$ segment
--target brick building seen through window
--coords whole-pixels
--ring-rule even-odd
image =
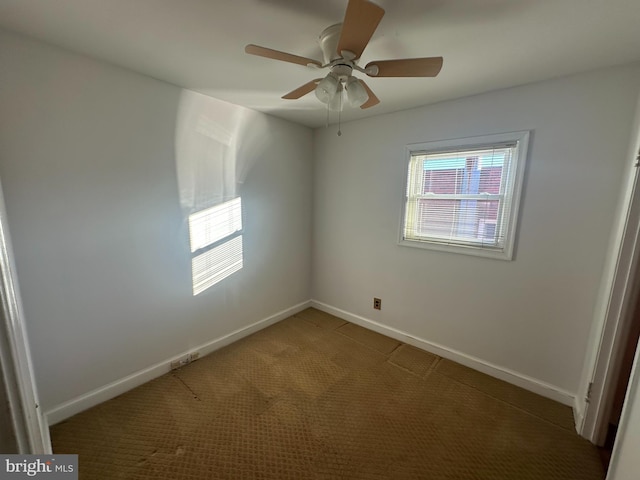
[[[456,200],[437,198],[419,198],[418,203],[418,232],[431,235],[453,236],[478,240],[493,241],[499,213],[499,203],[498,199],[484,200]],[[500,194],[503,166],[482,166],[479,156],[465,158],[463,166],[452,168],[434,168],[425,161],[421,195],[449,195]]]

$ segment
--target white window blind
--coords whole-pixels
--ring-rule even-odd
[[[438,142],[434,145],[425,144],[409,149],[406,191],[401,239],[401,243],[457,251],[464,253],[472,253],[482,250],[484,255],[510,258],[519,193],[522,177],[521,158],[523,154],[523,143],[528,139],[528,133],[521,132],[506,139],[501,134],[494,142],[477,144],[478,139]]]

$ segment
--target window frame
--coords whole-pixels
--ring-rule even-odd
[[[405,149],[405,158],[403,164],[404,187],[402,191],[402,197],[398,244],[402,246],[506,260],[513,260],[517,226],[527,160],[530,131],[518,131],[512,132],[426,142],[407,145]],[[406,218],[409,202],[408,187],[412,157],[417,154],[428,154],[452,152],[458,150],[502,147],[510,143],[516,143],[512,168],[507,179],[508,185],[507,189],[511,190],[511,194],[508,218],[503,218],[504,240],[504,247],[498,248],[480,244],[448,244],[429,239],[419,240],[405,238]],[[447,197],[453,198],[472,197],[487,199],[487,195],[439,194],[433,194],[428,198],[435,199]],[[497,197],[505,195],[502,193],[490,195]],[[500,205],[501,210],[506,206],[503,201]]]

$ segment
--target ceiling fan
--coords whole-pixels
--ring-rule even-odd
[[[358,61],[385,13],[384,9],[367,0],[349,0],[343,23],[329,26],[319,35],[319,42],[323,55],[324,63],[314,59],[303,57],[264,47],[250,44],[245,47],[245,53],[315,68],[329,68],[330,72],[323,78],[314,79],[284,95],[283,99],[297,99],[313,91],[321,102],[327,104],[330,110],[342,110],[344,96],[350,106],[365,109],[377,105],[380,101],[366,83],[352,75],[354,70],[372,77],[436,77],[442,68],[443,57],[435,57],[387,60],[369,62],[364,68],[358,65]]]

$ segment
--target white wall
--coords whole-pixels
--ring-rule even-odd
[[[309,299],[312,130],[186,91],[171,85],[15,35],[0,31],[0,168],[41,402],[45,411],[102,386],[286,309]],[[203,294],[192,297],[185,197],[178,190],[177,170],[188,173],[190,153],[199,155],[198,162],[218,162],[220,149],[224,150],[226,193],[241,194],[244,205],[244,268]],[[198,149],[183,139],[197,131],[205,135]],[[212,177],[213,187],[200,189],[206,195],[224,182]],[[224,131],[227,142],[221,147],[215,136]]]
[[[312,294],[316,300],[553,387],[572,396],[577,390],[622,173],[640,80],[640,69],[634,65],[529,85],[345,124],[339,138],[335,128],[316,130],[316,160],[314,170],[314,236]],[[510,262],[397,246],[404,177],[403,157],[406,144],[520,130],[532,130],[515,258]],[[382,312],[372,310],[372,297],[382,297]]]

